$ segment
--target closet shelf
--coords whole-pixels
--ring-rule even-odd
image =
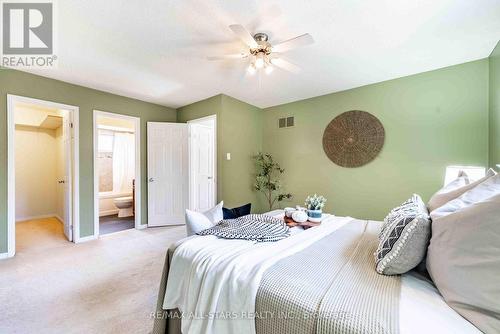
[[[47,115],[40,125],[41,128],[50,129],[56,129],[61,126],[62,126],[63,120],[63,118],[59,116],[49,115]]]

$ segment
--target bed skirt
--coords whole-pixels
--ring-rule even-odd
[[[169,248],[165,257],[165,261],[161,279],[156,308],[156,310],[153,316],[154,320],[153,334],[182,334],[181,329],[181,320],[179,311],[177,309],[173,310],[163,310],[163,304],[166,288],[171,259],[176,248]]]

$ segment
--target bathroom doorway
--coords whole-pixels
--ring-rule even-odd
[[[20,96],[7,95],[8,162],[8,257],[28,249],[46,249],[70,241],[79,242],[79,201],[78,192],[79,186],[78,131],[78,107]]]
[[[94,115],[94,224],[95,237],[134,228],[141,228],[140,209],[140,118],[95,110]]]

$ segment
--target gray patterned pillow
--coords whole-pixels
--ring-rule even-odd
[[[411,198],[398,207],[392,210],[384,220],[384,225],[379,236],[379,245],[375,254],[376,266],[377,273],[388,275],[393,275],[405,273],[414,268],[424,259],[429,242],[430,236],[430,220],[428,211],[424,203],[419,195],[414,194]]]

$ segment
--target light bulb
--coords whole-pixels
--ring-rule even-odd
[[[255,67],[259,69],[263,67],[265,63],[264,60],[263,54],[261,53],[259,53],[256,58],[255,63]]]
[[[270,74],[273,72],[274,68],[273,66],[269,65],[267,65],[265,69],[265,73],[269,75]]]
[[[250,66],[249,64],[248,70],[247,68],[248,73],[252,75],[255,74],[256,70],[255,66],[253,65],[255,64],[251,64]]]

